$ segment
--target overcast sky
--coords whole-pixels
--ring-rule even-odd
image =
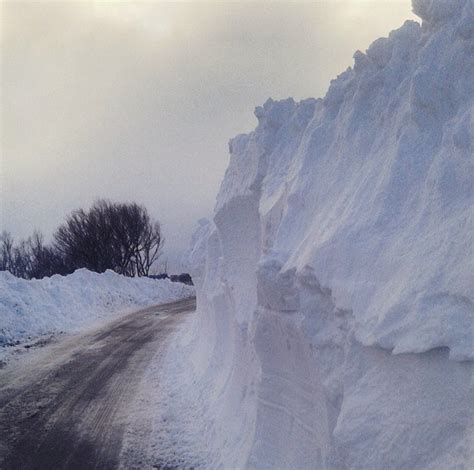
[[[409,0],[391,1],[328,1],[310,3],[279,3],[241,2],[235,3],[81,2],[2,2],[1,7],[1,196],[0,229],[7,229],[17,237],[26,237],[35,229],[41,229],[48,238],[67,213],[76,208],[89,206],[98,197],[143,203],[162,224],[166,242],[164,258],[168,258],[173,270],[181,270],[178,261],[188,242],[198,218],[211,216],[216,194],[228,162],[227,141],[236,134],[251,131],[257,123],[252,110],[267,99],[320,97],[324,95],[330,80],[353,63],[352,56],[356,49],[365,50],[372,41],[399,26],[407,19],[414,19]]]

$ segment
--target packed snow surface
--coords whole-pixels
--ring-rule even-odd
[[[385,38],[377,39],[365,53],[355,52],[355,64],[336,78],[323,99],[268,101],[255,111],[259,124],[254,132],[234,138],[230,143],[231,160],[219,193],[213,221],[200,221],[190,256],[198,301],[198,314],[172,343],[169,364],[177,365],[176,356],[185,358],[181,375],[175,370],[176,394],[191,410],[200,408],[203,423],[195,433],[196,452],[205,447],[210,468],[419,469],[474,468],[474,391],[473,386],[474,328],[472,263],[474,118],[474,2],[470,0],[415,0],[412,8],[422,19],[421,25],[411,20]],[[185,427],[187,415],[179,415]]]
[[[12,344],[48,333],[77,331],[91,326],[91,324],[130,309],[173,301],[194,295],[194,289],[181,283],[174,283],[168,280],[156,280],[145,278],[128,278],[110,271],[100,274],[81,269],[68,276],[57,275],[39,280],[26,280],[17,278],[7,272],[0,272],[0,345]]]

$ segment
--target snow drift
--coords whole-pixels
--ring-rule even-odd
[[[54,332],[70,332],[89,326],[93,322],[129,309],[177,300],[194,295],[194,289],[186,285],[165,280],[156,280],[145,278],[127,278],[110,271],[100,274],[81,269],[68,276],[57,275],[39,280],[26,280],[17,278],[7,272],[0,272],[0,345],[11,344],[33,337]]]
[[[254,132],[234,138],[230,143],[231,160],[219,193],[213,222],[201,221],[190,255],[198,301],[198,315],[169,354],[174,358],[180,347],[193,362],[189,384],[179,388],[193,392],[189,399],[200,403],[209,422],[198,433],[208,450],[210,467],[351,469],[412,468],[466,468],[474,466],[473,393],[474,328],[472,262],[472,229],[474,126],[474,3],[470,0],[414,0],[413,7],[424,23],[409,22],[355,55],[355,65],[333,80],[324,99],[269,101],[255,111],[259,124]]]

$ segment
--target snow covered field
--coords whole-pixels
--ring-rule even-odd
[[[201,221],[190,256],[197,291],[198,315],[187,322],[168,350],[169,416],[173,416],[177,429],[188,429],[184,442],[178,432],[156,438],[182,448],[190,463],[204,459],[208,468],[421,469],[466,469],[474,467],[474,301],[472,269],[474,114],[474,3],[470,0],[435,1],[413,0],[414,11],[422,18],[422,26],[410,20],[387,37],[375,41],[365,53],[355,52],[355,64],[336,78],[323,99],[269,101],[255,110],[259,126],[249,135],[239,135],[230,142],[231,161],[219,193],[213,221]]]
[[[110,271],[100,274],[81,269],[68,276],[57,275],[39,280],[25,280],[17,278],[7,272],[0,272],[0,346],[14,343],[37,337],[46,334],[60,332],[71,332],[90,327],[97,322],[106,320],[114,315],[142,307],[181,299],[194,295],[194,289],[181,283],[174,283],[168,280],[156,280],[145,278],[127,278]],[[6,353],[6,348],[0,348],[0,353]]]

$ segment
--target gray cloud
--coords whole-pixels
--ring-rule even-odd
[[[215,195],[228,162],[227,141],[235,134],[251,130],[255,124],[253,108],[269,98],[322,96],[330,80],[352,63],[352,54],[411,17],[409,0],[397,2],[374,2],[353,0],[348,2],[286,3],[129,3],[80,2],[42,3],[2,3],[1,75],[2,135],[2,175],[0,228],[8,229],[18,236],[26,236],[37,227],[49,236],[67,213],[75,208],[88,205],[98,197],[142,202],[162,221],[167,241],[167,256],[176,268],[180,253],[185,249],[197,218],[211,215]]]

